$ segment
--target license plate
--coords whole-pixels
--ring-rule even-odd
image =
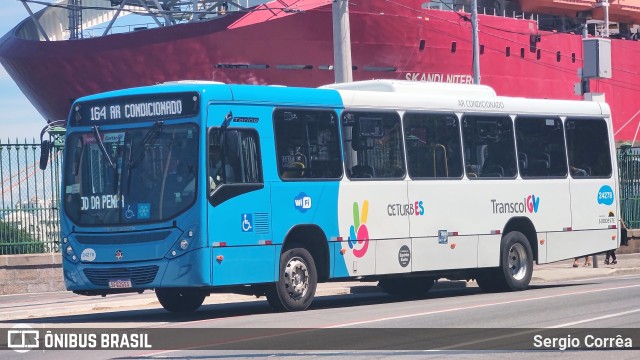
[[[116,279],[108,281],[109,288],[130,288],[132,287],[132,283],[130,279]]]

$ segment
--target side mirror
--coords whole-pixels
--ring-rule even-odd
[[[43,140],[41,143],[41,150],[40,157],[39,166],[41,170],[45,170],[47,167],[51,146],[51,142],[47,140]]]

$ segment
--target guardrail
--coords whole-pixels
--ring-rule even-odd
[[[40,150],[41,145],[34,140],[30,142],[26,140],[0,142],[0,255],[58,252],[59,230],[59,209],[62,147],[54,146],[51,150],[51,160],[47,169],[43,171],[39,167]]]
[[[629,228],[636,229],[640,229],[640,148],[623,147],[618,150],[618,168],[620,187],[620,192],[619,197],[620,201],[621,215]]]

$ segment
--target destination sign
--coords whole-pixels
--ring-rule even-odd
[[[171,93],[151,94],[116,97],[75,103],[73,107],[70,122],[71,126],[85,126],[146,121],[154,121],[175,118],[196,116],[199,112],[199,94],[195,92],[185,92],[181,93]]]

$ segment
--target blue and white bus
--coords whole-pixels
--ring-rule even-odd
[[[83,296],[154,290],[163,308],[173,312],[195,311],[212,291],[264,295],[276,310],[305,310],[313,300],[317,283],[350,279],[377,280],[382,289],[395,295],[416,296],[426,293],[437,278],[474,279],[486,291],[523,290],[529,286],[534,262],[542,264],[612,249],[619,245],[616,165],[610,111],[605,103],[498,97],[489,86],[408,82],[383,80],[310,88],[234,85],[205,82],[180,82],[111,92],[81,98],[74,103],[67,122],[61,212],[63,271],[67,289]]]

